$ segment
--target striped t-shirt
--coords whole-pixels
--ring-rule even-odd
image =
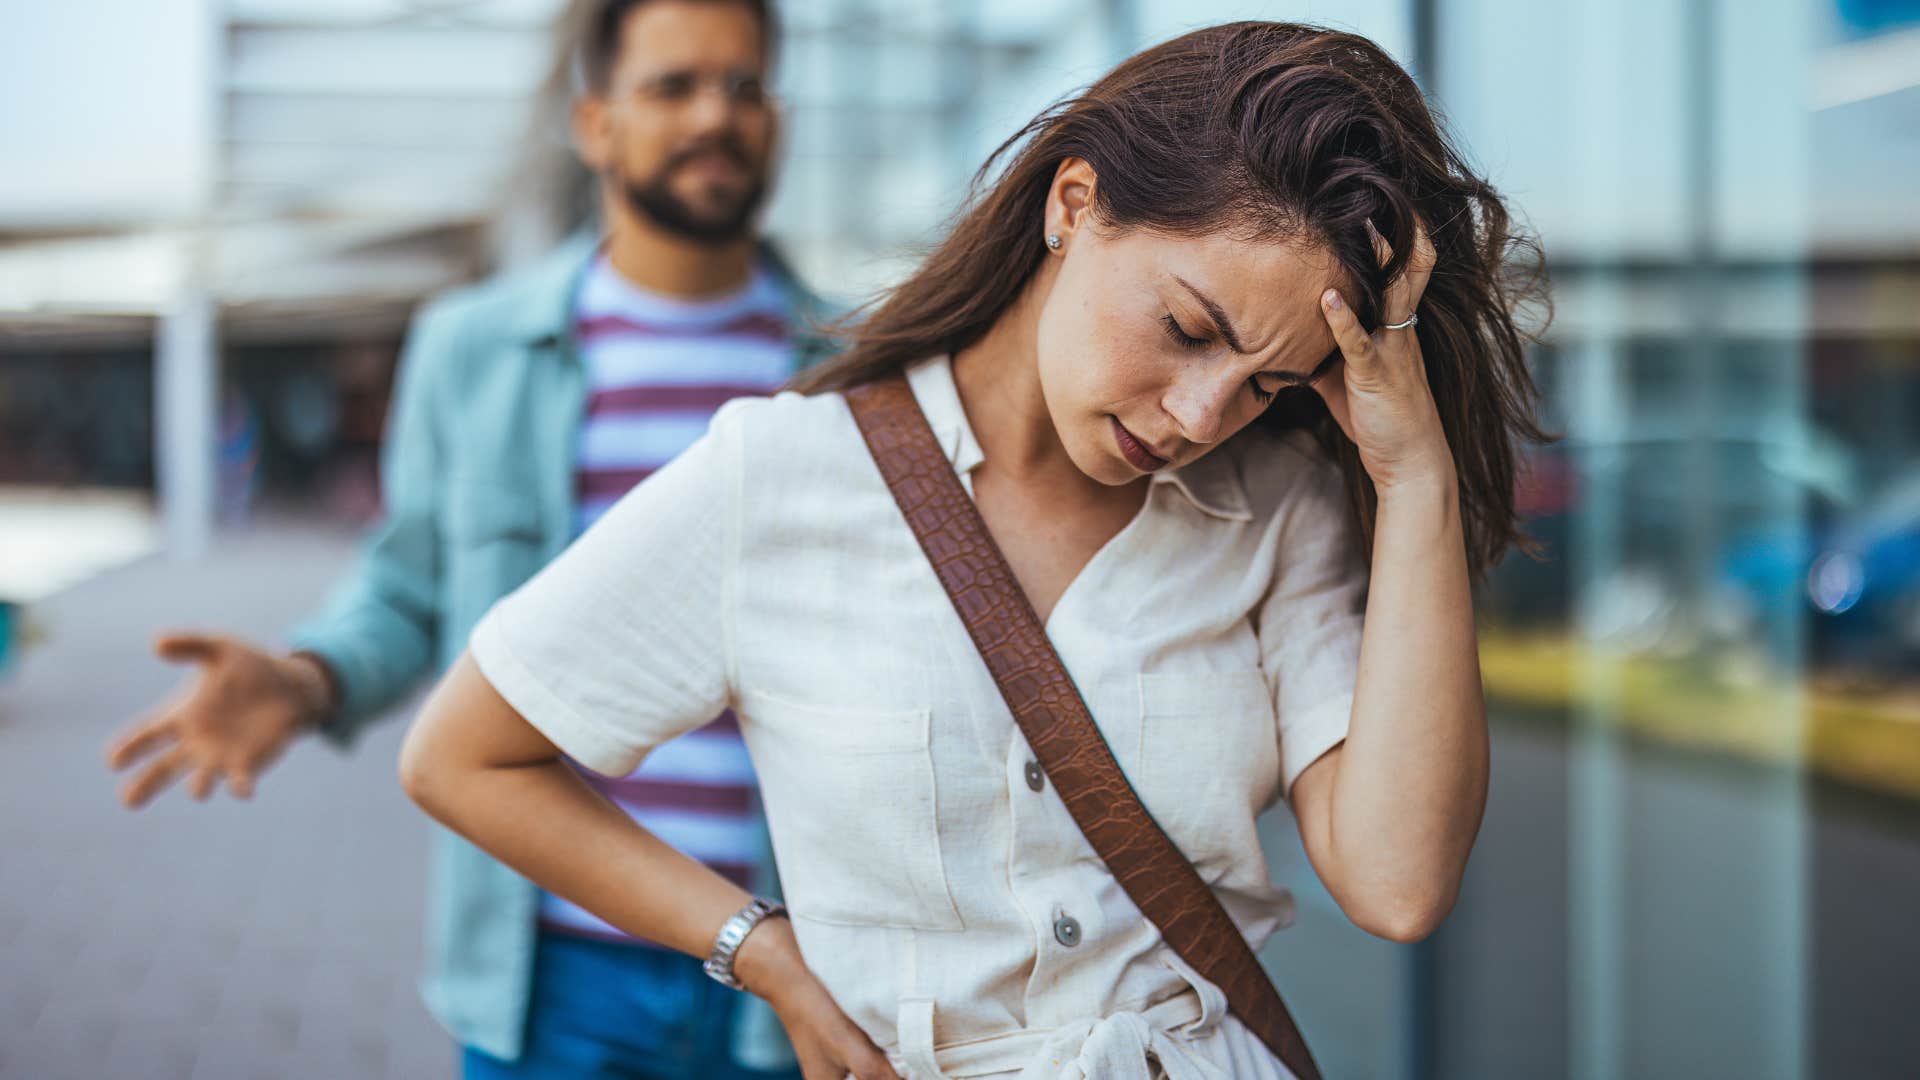
[[[758,269],[747,287],[730,297],[694,302],[666,298],[637,287],[621,277],[602,254],[590,266],[575,302],[575,330],[589,391],[576,452],[576,526],[582,532],[626,492],[701,437],[718,406],[735,397],[769,394],[791,375],[794,363],[786,299],[770,273]],[[729,712],[703,728],[658,747],[632,775],[612,780],[579,768],[591,784],[664,841],[749,889],[767,852],[756,782],[736,721]],[[568,901],[542,891],[541,919],[548,929],[631,942],[636,940]]]

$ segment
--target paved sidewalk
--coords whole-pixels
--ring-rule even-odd
[[[352,554],[354,536],[336,527],[279,522],[223,537],[209,559],[188,565],[148,559],[85,582],[34,607],[45,637],[0,684],[0,1078],[11,1080],[378,1078],[433,1080],[454,1075],[455,1050],[416,997],[428,824],[398,789],[393,769],[403,723],[384,723],[348,758],[309,738],[295,745],[244,804],[223,791],[206,804],[195,804],[178,785],[138,814],[121,809],[101,754],[108,737],[174,686],[179,675],[150,655],[149,640],[163,626],[205,627],[267,638],[314,606]]]

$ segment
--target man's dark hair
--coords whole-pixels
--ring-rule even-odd
[[[578,60],[585,89],[595,94],[607,92],[619,52],[622,30],[629,13],[652,0],[587,0],[585,13],[577,24],[579,37]],[[761,25],[765,54],[770,64],[777,50],[780,28],[774,0],[699,0],[711,3],[733,3],[746,7]]]

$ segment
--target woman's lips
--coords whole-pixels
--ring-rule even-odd
[[[1169,461],[1154,454],[1114,416],[1111,421],[1116,441],[1122,455],[1130,464],[1144,472],[1151,473],[1167,465]]]

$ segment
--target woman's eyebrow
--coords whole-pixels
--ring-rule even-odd
[[[1196,287],[1177,274],[1172,274],[1173,279],[1187,289],[1202,306],[1214,323],[1222,337],[1235,352],[1244,354],[1248,351],[1242,345],[1230,321],[1221,307]],[[1329,372],[1342,356],[1337,347],[1312,371],[1305,375],[1292,372],[1265,372],[1261,373],[1277,379],[1290,386],[1307,386],[1318,380]]]
[[[1228,345],[1237,353],[1246,353],[1230,321],[1221,307],[1217,303],[1179,275],[1172,274],[1173,279],[1188,290],[1203,307]]]

